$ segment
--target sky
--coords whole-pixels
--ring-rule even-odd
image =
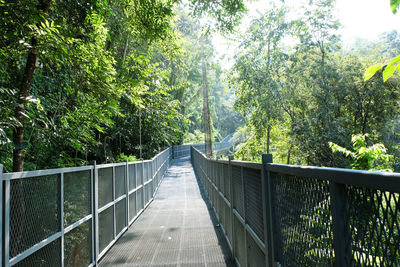
[[[335,15],[342,25],[338,32],[342,37],[343,44],[346,46],[352,43],[358,38],[373,40],[378,38],[379,34],[383,32],[389,32],[395,29],[400,30],[400,11],[395,15],[391,12],[390,5],[390,0],[336,0],[336,9]],[[221,62],[225,68],[229,68],[232,64],[232,58],[237,44],[235,44],[216,34],[213,39],[213,43],[216,48],[218,57],[224,57]],[[240,31],[245,31],[253,17],[257,16],[257,11],[262,12],[268,8],[268,0],[260,0],[247,5],[249,12],[245,17],[240,26]],[[301,2],[296,0],[286,1],[287,3],[294,2]]]

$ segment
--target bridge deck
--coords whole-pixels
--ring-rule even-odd
[[[104,257],[100,262],[100,266],[235,266],[231,253],[210,207],[203,196],[203,191],[197,182],[192,166],[189,159],[175,160],[168,171],[153,201],[138,219],[132,224],[130,228]]]

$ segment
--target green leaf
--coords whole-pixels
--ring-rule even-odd
[[[383,72],[383,81],[385,82],[392,76],[395,71],[397,67],[397,65],[387,65]]]
[[[395,57],[394,57],[388,65],[392,65],[398,62],[400,62],[400,55],[399,55]]]
[[[366,81],[373,77],[378,70],[382,69],[382,66],[380,65],[373,65],[369,67],[368,67],[364,74],[364,81]]]
[[[395,57],[394,57],[385,68],[385,70],[383,72],[383,78],[384,82],[393,75],[398,65],[394,65],[399,62],[400,62],[400,55]]]
[[[396,14],[397,13],[397,9],[400,3],[400,0],[390,0],[390,4],[393,14]]]

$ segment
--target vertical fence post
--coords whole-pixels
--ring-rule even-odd
[[[65,242],[64,229],[65,225],[64,224],[64,172],[61,172],[60,177],[60,184],[59,188],[60,192],[60,200],[59,198],[60,204],[60,215],[61,221],[60,219],[61,226],[60,224],[61,234],[61,254],[60,252],[61,258],[61,267],[64,267],[64,257],[65,259],[64,250]]]
[[[248,246],[247,241],[247,231],[246,227],[248,220],[247,222],[246,207],[246,191],[245,187],[244,170],[243,166],[240,167],[241,171],[241,177],[242,189],[243,203],[243,210],[244,228],[244,243],[245,247],[244,256],[245,265],[246,267],[249,266],[248,256],[248,252],[247,250]]]
[[[231,220],[232,242],[232,252],[234,260],[236,257],[235,238],[234,220],[234,216],[233,209],[234,203],[233,205],[234,200],[233,183],[232,166],[231,162],[234,158],[233,156],[229,156],[228,159],[228,171],[230,187],[230,216]]]
[[[272,154],[262,154],[262,162],[263,166],[262,171],[262,195],[263,207],[264,229],[264,236],[266,251],[265,250],[266,262],[266,266],[273,266],[273,248],[272,233],[271,198],[271,194],[270,185],[271,185],[269,177],[269,172],[267,168],[267,164],[273,162]]]
[[[116,182],[116,169],[115,164],[112,168],[112,195],[113,206],[112,204],[113,212],[113,240],[115,239],[117,235],[116,228],[116,201],[115,203],[116,196],[116,192],[115,188]]]
[[[145,181],[144,174],[144,161],[142,158],[142,166],[141,171],[142,171],[141,175],[142,179],[141,178],[142,182],[142,203],[143,209],[142,207],[143,211],[146,203],[145,202],[145,188],[144,183],[145,183],[144,179]]]
[[[92,176],[93,178],[92,199],[94,200],[93,205],[93,219],[92,217],[94,230],[93,232],[95,234],[93,235],[94,239],[94,256],[94,263],[96,267],[98,265],[99,255],[99,228],[98,207],[98,170],[96,164],[96,160],[92,161],[93,168],[93,172]]]
[[[125,179],[126,195],[126,226],[129,227],[129,219],[130,215],[129,206],[130,202],[129,201],[129,162],[126,158],[125,164],[126,162],[126,169],[125,173],[126,181]]]
[[[10,203],[10,180],[5,180],[4,183],[4,215],[3,219],[4,223],[4,266],[6,267],[10,266],[9,262],[10,256]]]
[[[2,177],[3,171],[3,166],[4,165],[0,164],[0,214],[1,218],[5,218],[4,213],[4,204],[3,185],[3,181]],[[6,244],[3,244],[3,230],[4,222],[3,224],[4,219],[1,219],[0,222],[0,236],[1,240],[0,245],[0,266],[2,266],[4,265],[3,261],[4,255],[3,257],[4,251],[4,245]]]
[[[337,183],[330,181],[329,186],[330,190],[331,202],[332,217],[333,235],[333,245],[335,254],[334,265],[337,266],[351,266],[352,264],[351,234],[350,230],[349,209],[348,199],[346,190],[345,185]]]

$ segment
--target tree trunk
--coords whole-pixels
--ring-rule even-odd
[[[17,106],[15,110],[15,117],[20,124],[14,129],[13,136],[14,149],[13,152],[13,172],[18,172],[23,171],[24,157],[24,137],[25,115],[26,109],[30,88],[32,83],[33,77],[36,67],[36,63],[38,56],[38,51],[37,46],[38,42],[36,38],[32,36],[31,43],[31,48],[28,54],[27,60],[24,72],[18,97],[18,102]],[[52,0],[41,0],[37,8],[39,12],[48,13]]]
[[[204,49],[204,36],[201,36],[200,39],[201,48],[202,66],[202,77],[203,99],[203,115],[204,119],[205,141],[205,151],[207,156],[210,157],[212,156],[212,144],[211,131],[210,114],[208,98],[208,89],[207,78],[206,67]]]

